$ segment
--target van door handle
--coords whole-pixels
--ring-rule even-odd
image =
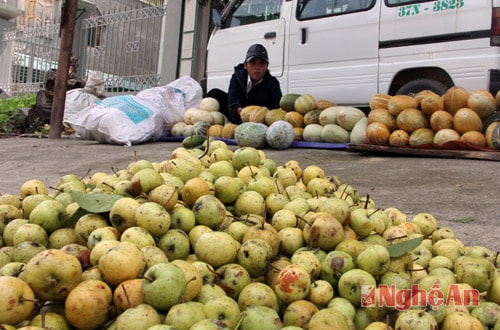
[[[277,34],[276,32],[268,32],[264,34],[264,38],[267,39],[269,39],[276,38]]]
[[[301,44],[305,44],[306,43],[307,35],[307,28],[301,28]]]

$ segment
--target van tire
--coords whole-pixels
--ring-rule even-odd
[[[449,88],[448,86],[441,82],[433,79],[421,78],[423,79],[417,79],[409,82],[400,87],[396,94],[397,95],[404,95],[415,94],[423,90],[430,90],[434,92],[439,95],[444,95]]]

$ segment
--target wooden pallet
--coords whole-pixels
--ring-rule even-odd
[[[378,153],[393,154],[408,155],[422,157],[452,158],[463,159],[472,159],[485,160],[500,161],[500,151],[495,149],[476,147],[460,142],[454,142],[440,146],[438,145],[428,145],[401,147],[384,146],[367,144],[349,144],[349,150],[356,151],[365,151]]]

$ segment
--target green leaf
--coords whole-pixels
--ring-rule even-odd
[[[88,211],[87,211],[81,207],[79,207],[72,215],[71,217],[65,225],[66,226],[72,228],[74,228],[77,222],[83,215],[88,214]]]
[[[415,238],[403,241],[390,245],[389,244],[388,250],[390,254],[391,257],[399,257],[412,250],[419,246],[423,240],[423,237],[418,237],[416,238]]]
[[[123,196],[114,194],[109,194],[95,193],[89,194],[76,191],[69,192],[70,193],[74,201],[78,203],[80,207],[91,213],[96,213],[109,212],[114,203],[119,199],[123,198]]]
[[[457,222],[463,223],[467,223],[475,221],[476,220],[472,217],[466,217],[466,218],[454,220]]]

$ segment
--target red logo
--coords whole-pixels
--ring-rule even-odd
[[[434,309],[438,308],[442,305],[448,306],[452,305],[455,306],[474,307],[479,306],[479,291],[475,289],[461,289],[459,285],[455,284],[450,285],[447,295],[441,289],[439,284],[433,285],[432,290],[428,291],[420,288],[418,284],[413,284],[410,289],[397,289],[395,285],[379,285],[378,287],[371,285],[365,285],[361,286],[361,307],[374,307],[381,306],[392,307],[400,311],[408,310],[413,307],[425,307],[429,306]]]

